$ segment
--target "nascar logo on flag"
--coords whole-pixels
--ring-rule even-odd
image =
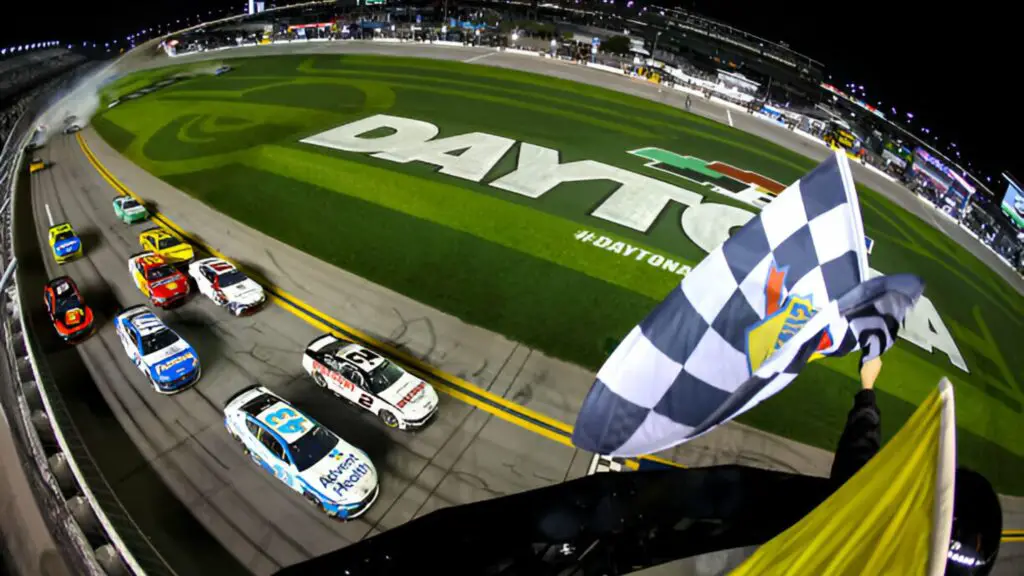
[[[704,433],[757,405],[789,384],[804,365],[817,359],[863,349],[862,362],[891,348],[903,317],[924,289],[917,277],[905,275],[882,277],[867,281],[868,266],[864,232],[855,188],[846,155],[837,153],[781,193],[772,203],[712,252],[639,324],[627,335],[603,365],[580,410],[572,440],[578,448],[614,456],[634,456],[663,450]]]

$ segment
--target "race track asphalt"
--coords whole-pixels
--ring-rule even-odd
[[[146,302],[129,277],[126,258],[140,250],[136,236],[151,224],[126,225],[115,219],[110,203],[115,193],[89,163],[73,137],[54,137],[45,149],[55,166],[32,176],[34,212],[40,246],[46,247],[47,205],[56,222],[69,220],[83,239],[85,257],[59,267],[47,254],[44,259],[47,276],[71,275],[97,313],[98,331],[74,350],[61,345],[52,332],[36,331],[50,352],[49,363],[64,394],[73,398],[90,392],[80,389],[94,385],[116,421],[98,422],[92,411],[104,412],[104,406],[82,402],[75,420],[107,427],[121,425],[143,459],[107,478],[144,530],[155,529],[153,545],[177,574],[206,574],[239,568],[226,557],[212,563],[202,551],[206,531],[247,569],[260,575],[384,530],[437,508],[530,489],[586,474],[589,457],[442,395],[439,417],[421,433],[389,431],[372,416],[323,393],[300,367],[301,350],[320,332],[278,306],[268,306],[252,316],[238,319],[194,293],[180,309],[157,313],[197,350],[204,370],[198,386],[174,396],[160,396],[126,357],[110,321],[117,309]],[[274,479],[252,464],[224,431],[221,406],[236,390],[258,382],[287,398],[370,455],[380,473],[382,490],[378,501],[362,518],[346,523],[331,521]],[[147,503],[134,501],[155,481],[163,482],[200,524],[164,508],[173,502],[153,500],[151,514],[161,516],[163,526],[137,518]],[[488,369],[491,390],[502,395],[509,388],[529,355],[512,344],[503,362]],[[299,265],[288,269],[296,283],[320,287],[328,297],[332,293],[317,268]],[[46,327],[40,287],[23,287],[32,297],[37,327]],[[194,226],[186,211],[174,211],[175,223],[205,232],[211,228]],[[129,459],[127,446],[106,460]],[[222,226],[219,233],[230,236],[236,231]]]
[[[195,388],[172,397],[159,396],[127,359],[109,321],[118,308],[145,302],[127,274],[127,256],[138,251],[137,235],[150,224],[124,225],[115,219],[110,203],[116,191],[92,167],[74,137],[58,136],[40,152],[56,165],[32,176],[33,205],[40,247],[46,248],[47,204],[56,220],[69,219],[84,238],[86,257],[59,268],[48,254],[43,257],[46,275],[71,274],[99,313],[99,331],[75,350],[60,346],[52,332],[37,329],[62,392],[75,408],[76,425],[102,448],[107,479],[172,570],[179,574],[225,574],[248,570],[260,575],[397,525],[436,508],[529,489],[585,474],[591,457],[447,396],[442,396],[440,417],[418,435],[389,431],[369,415],[321,393],[298,364],[303,346],[320,332],[279,306],[271,305],[250,317],[238,320],[195,294],[182,308],[159,314],[197,349],[203,364],[204,376]],[[487,390],[570,425],[594,375],[461,322],[314,259],[219,214],[126,161],[88,129],[83,134],[94,154],[118,179],[183,228],[326,313]],[[256,382],[270,387],[370,454],[381,474],[382,496],[363,518],[344,524],[329,521],[248,461],[223,430],[220,407],[235,390]],[[274,45],[198,55],[209,60],[254,54],[336,51],[378,53],[466,60],[568,77],[682,105],[682,94],[659,94],[652,85],[569,64],[469,48],[373,43]],[[741,462],[818,474],[827,473],[831,455],[735,424],[665,456],[692,465]],[[733,123],[740,128],[802,146],[825,148],[755,118],[732,112]],[[886,182],[861,181],[888,195],[900,198],[938,227],[944,224],[909,192]],[[727,122],[723,107],[695,99],[694,111]],[[132,67],[174,63],[165,58],[137,55]],[[36,327],[46,326],[40,298],[35,303]],[[961,231],[984,255],[993,255]],[[41,295],[41,285],[22,289]]]

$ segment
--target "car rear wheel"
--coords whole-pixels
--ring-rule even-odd
[[[315,497],[311,493],[307,492],[303,492],[303,495],[308,502],[313,506],[318,509],[322,512],[326,514],[326,510],[323,505],[319,498]]]
[[[322,374],[318,372],[314,372],[313,377],[314,381],[318,386],[322,388],[327,389],[327,384],[325,379]]]
[[[378,412],[378,416],[383,423],[390,428],[399,428],[399,423],[397,417],[389,411],[385,409],[383,409]]]

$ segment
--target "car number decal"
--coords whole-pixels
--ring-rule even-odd
[[[370,362],[379,359],[379,355],[364,349],[362,350],[356,350],[345,354],[344,358],[352,362],[358,366],[365,366]]]
[[[305,432],[309,423],[307,419],[290,408],[284,407],[266,417],[266,422],[278,432],[282,434],[297,434]]]

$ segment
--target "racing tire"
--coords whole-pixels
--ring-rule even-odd
[[[321,513],[327,514],[327,511],[320,500],[320,499],[305,491],[303,493],[304,498],[314,507],[318,509]]]
[[[322,375],[318,372],[313,372],[313,379],[317,386],[321,387],[325,390],[328,390],[328,387],[326,381]]]
[[[399,422],[396,416],[386,409],[383,409],[378,412],[378,416],[384,425],[390,428],[395,429],[399,429]]]

